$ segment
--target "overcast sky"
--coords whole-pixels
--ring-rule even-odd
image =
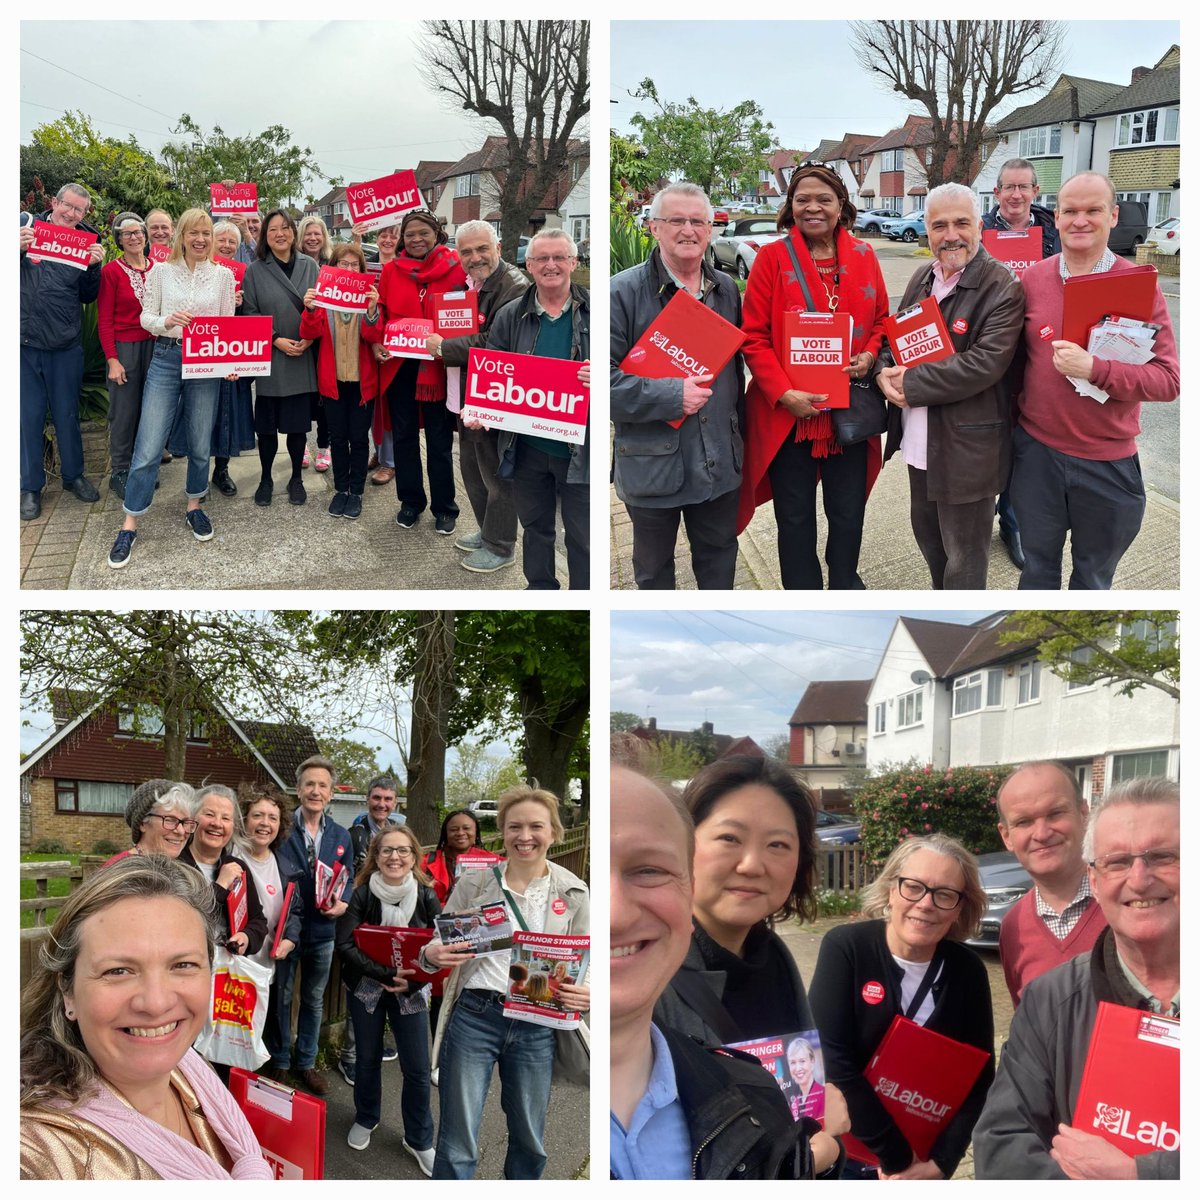
[[[901,96],[885,91],[858,65],[850,49],[847,24],[840,21],[767,22],[747,19],[732,21],[649,22],[623,21],[612,24],[611,57],[610,127],[629,133],[628,119],[639,110],[648,116],[653,107],[628,95],[646,76],[653,79],[663,100],[681,102],[694,95],[703,106],[729,108],[746,99],[755,99],[776,128],[776,146],[811,151],[825,138],[840,139],[846,132],[881,135],[902,123],[908,113],[920,111]],[[1179,37],[1179,23],[1164,21],[1071,21],[1064,72],[1117,83],[1128,83],[1133,66],[1152,66]],[[1041,91],[1011,101],[995,115],[1039,98]]]
[[[872,678],[896,620],[901,615],[957,623],[972,623],[990,614],[986,611],[929,612],[905,611],[808,612],[727,611],[616,612],[612,613],[610,710],[655,717],[660,728],[692,730],[708,719],[717,733],[751,736],[760,744],[787,731],[787,722],[810,681]]]

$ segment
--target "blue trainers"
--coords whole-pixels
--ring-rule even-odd
[[[332,498],[327,510],[329,516],[337,518],[344,516],[348,495],[347,493],[339,492]]]
[[[356,520],[362,515],[362,495],[351,493],[346,495],[346,500],[342,514],[343,517],[348,520]]]
[[[185,520],[191,529],[196,540],[205,541],[212,539],[214,535],[212,523],[202,509],[196,509],[185,513]]]
[[[118,569],[123,568],[128,564],[137,535],[136,530],[122,530],[118,534],[108,558],[108,564],[111,568]]]

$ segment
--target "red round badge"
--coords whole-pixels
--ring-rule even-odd
[[[968,329],[968,323],[965,319],[960,317],[953,322],[952,328],[955,333],[962,334],[966,333]]]
[[[646,357],[646,350],[642,347],[635,347],[630,350],[628,357],[631,362],[642,362]]]
[[[874,1005],[881,1003],[884,997],[884,988],[879,982],[871,981],[865,984],[862,989],[862,996],[865,1002],[869,1004]]]
[[[344,854],[344,846],[339,844],[336,849],[336,856],[341,858]]]
[[[1045,325],[1039,329],[1039,337],[1043,340],[1048,340],[1052,338],[1054,333],[1053,327],[1050,325]]]
[[[567,910],[567,906],[566,901],[560,897],[553,900],[551,906],[552,911],[557,915],[561,915],[565,914]]]

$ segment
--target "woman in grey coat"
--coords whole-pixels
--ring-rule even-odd
[[[270,506],[273,490],[271,470],[278,448],[278,433],[285,433],[292,471],[288,486],[289,503],[303,505],[307,498],[301,475],[307,433],[311,425],[311,406],[317,394],[316,358],[309,339],[301,339],[299,329],[305,293],[317,284],[318,264],[298,250],[296,224],[286,212],[277,208],[266,215],[256,250],[256,260],[247,270],[243,285],[242,315],[268,315],[274,319],[271,375],[256,381],[255,422],[262,476],[254,497],[257,506]]]

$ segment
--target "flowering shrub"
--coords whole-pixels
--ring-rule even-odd
[[[1004,849],[997,828],[995,794],[1010,767],[957,767],[940,770],[912,763],[890,768],[871,778],[854,794],[854,808],[862,823],[862,843],[867,862],[880,867],[899,843],[908,837],[937,832],[953,836],[975,854]]]

